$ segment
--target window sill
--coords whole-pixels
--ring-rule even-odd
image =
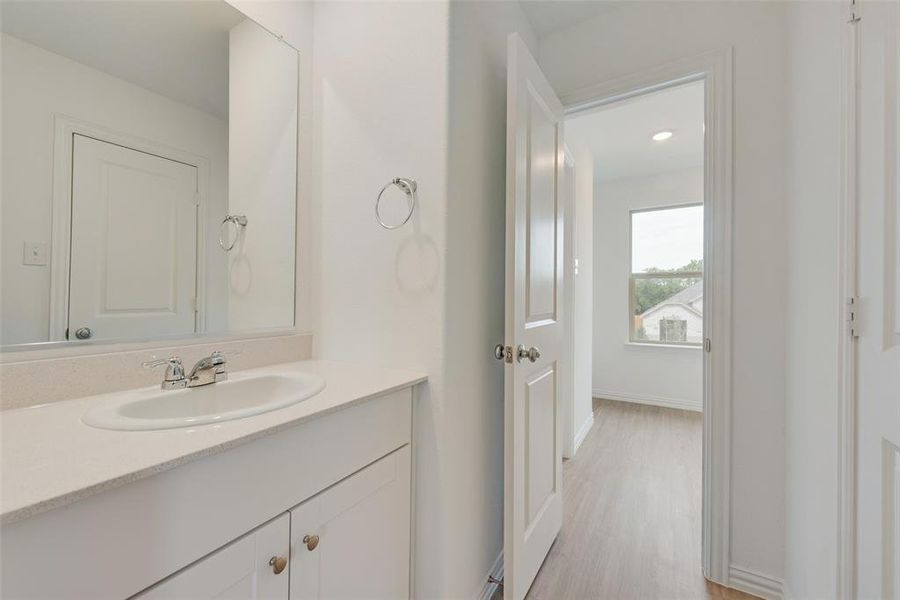
[[[627,347],[655,348],[673,349],[702,350],[702,344],[671,344],[649,343],[627,341],[623,344]]]

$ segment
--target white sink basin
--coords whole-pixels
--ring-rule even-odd
[[[195,426],[243,418],[286,407],[314,396],[325,387],[325,379],[315,374],[294,372],[283,374],[236,375],[226,381],[193,388],[176,390],[162,390],[157,387],[118,393],[114,400],[91,408],[82,417],[83,422],[97,428],[131,431],[169,429]]]

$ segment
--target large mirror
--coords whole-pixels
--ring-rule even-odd
[[[298,52],[222,0],[141,1],[82,1],[4,0],[0,2],[2,38],[2,162],[0,298],[0,342],[6,350],[77,341],[132,341],[294,327],[298,103]]]

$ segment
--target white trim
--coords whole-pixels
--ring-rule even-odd
[[[73,156],[74,149],[73,138],[76,134],[190,165],[197,169],[197,192],[200,200],[197,215],[197,258],[195,290],[198,312],[195,318],[195,333],[206,332],[206,233],[210,171],[209,160],[205,157],[62,114],[56,113],[53,119],[52,198],[51,236],[49,333],[50,342],[66,341],[65,332],[68,324],[69,270],[71,228],[71,208]]]
[[[695,350],[702,350],[702,344],[693,344],[663,343],[626,341],[622,344],[627,347],[644,348],[680,349]]]
[[[729,570],[729,587],[744,592],[757,596],[766,600],[782,600],[784,597],[783,591],[784,585],[782,581],[777,579],[772,578],[749,569],[732,565]]]
[[[853,7],[847,1],[843,8],[843,16],[847,24],[842,41],[841,191],[838,219],[838,298],[840,319],[838,325],[838,430],[837,449],[838,456],[837,491],[837,550],[835,574],[835,587],[838,600],[853,600],[856,596],[856,416],[856,345],[842,317],[847,314],[849,298],[856,296],[857,247],[856,234],[858,182],[858,76],[859,37],[858,23],[851,23]]]
[[[702,401],[686,399],[664,397],[660,396],[641,394],[637,394],[595,389],[592,393],[593,398],[597,398],[669,408],[699,412],[703,411]]]
[[[480,592],[475,595],[476,600],[490,600],[498,587],[497,584],[490,583],[488,579],[489,577],[493,577],[498,580],[503,580],[504,569],[503,552],[501,550],[484,579],[484,583]]]
[[[563,377],[564,382],[561,406],[563,445],[562,453],[564,458],[572,458],[577,450],[575,423],[575,392],[576,388],[574,360],[576,356],[574,315],[575,311],[575,290],[574,259],[576,248],[574,234],[576,227],[575,168],[575,160],[570,148],[563,142],[563,152],[564,160],[563,171],[566,176],[571,168],[572,181],[566,181],[566,192],[564,202],[564,305],[565,339],[566,337]]]
[[[594,419],[593,412],[591,412],[576,433],[573,442],[573,456],[578,450],[591,430],[594,424]]]
[[[730,559],[732,320],[733,110],[733,49],[729,46],[724,49],[677,61],[577,90],[561,97],[567,115],[592,111],[617,101],[691,81],[705,80],[704,208],[705,268],[704,297],[704,333],[711,341],[711,352],[704,352],[704,374],[702,552],[703,573],[709,579],[722,583],[728,580]]]
[[[246,332],[193,334],[193,336],[162,336],[150,341],[118,340],[104,340],[99,342],[88,340],[82,341],[54,342],[4,347],[0,355],[0,365],[33,361],[82,356],[92,356],[142,350],[152,350],[160,348],[185,347],[197,345],[223,343],[242,341],[250,342],[260,339],[289,336],[313,336],[313,332],[284,328]]]

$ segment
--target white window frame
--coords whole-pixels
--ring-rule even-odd
[[[650,345],[659,345],[677,347],[689,347],[694,348],[703,346],[701,342],[652,340],[638,339],[635,335],[635,282],[639,279],[670,279],[697,278],[702,280],[704,275],[702,271],[679,271],[668,273],[635,273],[633,269],[633,215],[640,213],[655,212],[700,206],[704,206],[704,202],[692,202],[688,203],[657,206],[629,210],[627,243],[628,247],[628,278],[627,327],[629,344]]]

